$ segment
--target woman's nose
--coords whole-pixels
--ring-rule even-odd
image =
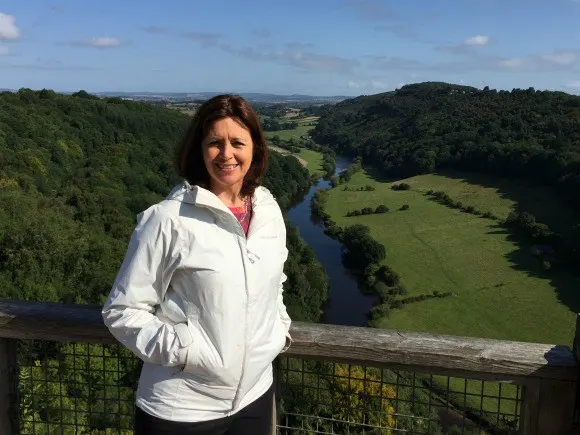
[[[222,146],[220,151],[222,156],[224,159],[228,159],[232,157],[233,155],[233,148],[229,142],[225,142]]]

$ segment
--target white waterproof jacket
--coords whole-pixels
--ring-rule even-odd
[[[285,223],[278,204],[266,188],[258,187],[253,196],[253,213],[247,239],[239,222],[226,206],[212,192],[185,182],[171,192],[167,198],[140,214],[123,263],[102,311],[104,322],[115,337],[144,361],[137,393],[137,406],[156,417],[176,421],[204,421],[231,415],[256,399],[270,387],[273,379],[272,362],[291,340],[288,332],[291,322],[282,299],[283,267],[287,256]]]

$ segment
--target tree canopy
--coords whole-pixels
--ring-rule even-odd
[[[402,178],[448,168],[483,172],[505,176],[529,179],[544,184],[557,185],[572,198],[580,192],[580,97],[560,92],[514,89],[510,92],[476,88],[435,82],[428,82],[404,86],[396,91],[349,99],[332,106],[325,106],[317,126],[311,133],[313,139],[342,153],[358,156],[378,167],[386,176]]]
[[[189,117],[178,111],[116,98],[99,98],[83,91],[67,96],[48,90],[36,91],[22,89],[17,92],[0,92],[0,296],[25,300],[52,301],[99,304],[104,301],[123,258],[129,238],[134,228],[136,215],[165,196],[179,180],[172,168],[173,149],[189,121]],[[264,183],[275,196],[283,209],[288,207],[296,196],[309,187],[308,171],[294,158],[272,153]],[[303,285],[310,285],[319,299],[326,300],[326,278],[315,258],[296,236],[288,237],[290,257],[287,268],[292,277],[286,289],[288,295],[303,294]],[[310,317],[310,308],[299,307],[294,303],[294,315],[304,320],[317,321],[318,317]],[[310,269],[296,270],[291,264],[304,264],[307,257]]]

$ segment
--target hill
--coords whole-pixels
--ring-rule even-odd
[[[530,178],[539,182],[566,186],[570,192],[578,192],[580,184],[580,97],[558,92],[527,90],[499,91],[438,83],[422,83],[403,87],[396,91],[346,100],[333,106],[328,106],[311,135],[317,142],[331,146],[341,152],[358,155],[376,164],[384,175],[401,178],[448,168]]]
[[[120,265],[138,213],[164,197],[178,180],[171,166],[174,146],[190,119],[177,111],[117,98],[99,98],[81,91],[67,97],[49,90],[36,91],[22,89],[14,93],[0,93],[0,297],[29,300],[100,304],[104,301]],[[326,279],[323,269],[295,232],[290,228],[288,239],[290,256],[285,269],[289,277],[285,293],[295,319],[318,320],[320,306],[326,299]],[[309,173],[293,158],[272,153],[264,183],[277,198],[282,208],[288,207],[295,196],[309,187]]]
[[[393,92],[355,98],[325,108],[317,125],[309,134],[316,142],[327,146],[340,153],[362,157],[363,162],[374,167],[376,177],[386,179],[399,179],[427,173],[459,170],[475,178],[484,173],[490,179],[507,179],[524,181],[532,186],[546,186],[561,199],[580,209],[580,184],[580,97],[558,92],[515,89],[509,92],[430,82],[405,86]],[[577,220],[568,226],[557,224],[548,228],[526,209],[516,209],[509,220],[538,243],[552,245],[557,252],[558,261],[574,268],[580,259],[580,227]]]

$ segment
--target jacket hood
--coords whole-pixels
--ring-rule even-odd
[[[174,200],[189,204],[203,206],[207,206],[226,211],[228,210],[221,200],[213,193],[207,189],[199,186],[190,184],[186,179],[180,184],[175,186],[166,198],[168,200]],[[252,200],[252,204],[253,208],[271,205],[277,205],[276,200],[268,189],[262,186],[258,186],[255,190]]]

